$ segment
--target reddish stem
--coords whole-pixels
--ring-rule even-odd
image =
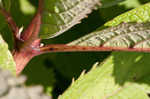
[[[56,44],[54,45],[49,45],[42,47],[40,47],[40,51],[39,54],[47,53],[52,52],[81,52],[85,51],[83,52],[94,51],[123,51],[138,52],[150,52],[150,48],[132,48],[118,47],[108,47],[94,46],[96,47],[88,46],[71,46],[60,44],[56,45]]]
[[[35,56],[36,56],[36,51],[30,49],[26,50],[28,49],[26,49],[19,51],[15,51],[13,58],[14,56],[14,60],[16,64],[16,74],[19,75],[25,67],[30,60]]]
[[[41,20],[41,16],[43,5],[42,7],[43,3],[43,0],[39,0],[39,3],[38,10],[35,16],[32,20],[28,27],[27,28],[21,35],[21,39],[24,41],[29,42],[29,44],[33,41],[37,39],[38,37],[39,32],[40,30]]]
[[[37,49],[39,48],[40,42],[40,38],[39,40],[38,35],[40,30],[41,20],[42,7],[43,3],[42,5],[43,0],[39,0],[39,6],[38,10],[36,14],[27,28],[21,35],[21,39],[20,37],[21,40],[19,44],[17,44],[18,48],[19,49],[15,49],[13,54],[15,62],[16,62],[16,71],[17,75],[23,70],[26,65],[33,57],[37,55],[38,51]]]

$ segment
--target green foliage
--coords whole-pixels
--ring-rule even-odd
[[[150,54],[145,53],[121,52],[114,52],[106,61],[101,64],[95,64],[95,66],[86,74],[79,77],[63,95],[58,98],[61,99],[70,99],[71,96],[71,99],[112,99],[125,99],[123,98],[132,99],[149,99],[147,95],[150,91],[150,87],[149,74],[150,66],[149,68],[150,63],[148,62],[150,57]]]
[[[150,9],[149,11],[150,7],[150,3],[148,3],[140,7],[130,11],[119,16],[115,18],[111,21],[110,21],[103,26],[114,26],[119,24],[123,22],[145,22],[150,21]]]
[[[0,34],[0,66],[1,68],[11,71],[14,75],[16,71],[15,68],[15,64],[13,60],[13,58],[11,54],[8,49],[8,47],[4,40],[2,38]]]
[[[150,28],[150,24],[149,22],[147,23],[123,23],[119,25],[116,27],[109,28],[102,31],[99,31],[86,36],[69,44],[69,45],[73,45],[88,46],[97,46],[110,47],[114,47],[131,48],[150,48],[149,44],[150,34],[149,35]]]
[[[80,76],[77,81],[74,82],[71,86],[59,99],[68,99],[72,96],[72,99],[90,99],[92,98],[97,99],[101,98],[114,99],[122,99],[125,97],[129,99],[134,99],[132,98],[141,99],[149,99],[148,95],[146,95],[150,92],[149,79],[149,69],[150,71],[149,64],[150,66],[149,61],[150,54],[146,53],[122,52],[113,52],[111,56],[96,68],[92,69],[90,72],[85,75]],[[150,11],[148,8],[150,7],[149,3],[145,5],[130,11],[124,14],[117,17],[113,20],[105,24],[105,26],[114,26],[122,22],[145,22],[150,20],[148,12]],[[95,36],[95,33],[85,36],[86,40],[82,40],[82,38],[78,40],[71,43],[72,44],[76,44],[77,41],[80,45],[84,44],[88,44],[85,42],[92,39],[87,37],[92,37],[91,35]],[[107,35],[107,32],[105,32],[104,35]],[[93,42],[93,44],[91,45],[98,44]],[[100,38],[103,35],[99,35]],[[136,14],[137,15],[139,16],[137,18]],[[137,14],[134,13],[137,12]]]
[[[43,22],[40,34],[41,39],[42,38],[50,38],[54,37],[63,33],[75,25],[79,23],[83,18],[87,17],[87,14],[91,13],[92,9],[96,8],[97,4],[102,5],[101,7],[106,7],[111,6],[119,2],[124,1],[122,0],[101,0],[103,1],[97,0],[70,0],[66,1],[56,0],[45,0],[44,3],[44,9],[42,21]],[[86,11],[85,9],[86,7]],[[52,28],[54,29],[51,29]]]
[[[110,53],[102,53],[98,52],[100,53],[54,53],[49,55],[50,59],[57,70],[59,72],[68,79],[72,79],[72,77],[77,77],[83,69],[89,69],[92,65],[95,62],[100,60],[96,58],[99,57],[101,57],[100,61],[104,61],[102,60]],[[73,28],[66,32],[60,36],[56,38],[50,39],[48,43],[65,43],[77,38],[77,37],[81,37],[80,36],[90,32],[91,31],[95,30],[100,24],[103,24],[103,20],[101,19],[98,11],[94,11],[94,13],[90,14],[87,19],[82,21],[82,23],[77,25]],[[121,1],[122,0],[108,0],[112,2],[105,2],[105,0],[102,1],[102,6],[100,7],[111,4],[113,2],[114,2],[117,4],[117,3]],[[49,22],[49,21],[50,20],[46,21]],[[53,30],[50,28],[49,28],[49,29]],[[49,2],[51,2],[50,0]],[[80,65],[81,64],[83,65]]]
[[[45,0],[44,3],[44,8],[42,22],[44,24],[42,24],[40,37],[45,38],[51,38],[56,36],[66,31],[76,24],[80,23],[81,20],[86,17],[87,14],[91,13],[92,9],[95,8],[96,4],[100,3],[99,2],[99,0],[70,0],[66,1],[56,0]],[[85,9],[86,7],[86,11]],[[52,28],[54,29],[51,29]]]
[[[148,76],[150,72],[149,63],[150,53],[123,52],[113,52],[104,62],[103,60],[111,53],[103,52],[85,52],[83,53],[52,53],[45,55],[41,55],[32,59],[32,60],[28,65],[23,72],[28,78],[26,85],[40,85],[44,86],[45,92],[54,97],[54,99],[63,92],[69,85],[70,81],[73,77],[77,78],[81,74],[81,76],[73,83],[71,85],[59,99],[98,99],[102,98],[115,99],[121,99],[125,98],[132,99],[149,99],[148,95],[150,91],[150,79]],[[106,38],[108,42],[104,46],[118,46],[119,43],[126,47],[130,47],[134,45],[140,40],[144,40],[149,39],[149,35],[147,31],[149,31],[148,22],[146,21],[150,21],[150,3],[140,6],[142,4],[150,0],[127,0],[119,4],[118,3],[125,0],[44,0],[44,9],[42,21],[42,26],[40,34],[40,37],[44,39],[47,38],[52,38],[53,39],[43,41],[49,43],[67,43],[97,29],[99,27],[104,24],[103,28],[114,26],[114,27],[103,30],[104,31],[99,30],[82,38],[82,41],[76,40],[70,44],[79,45],[88,45],[87,41],[92,43],[93,46],[98,46],[102,43],[94,41],[97,41],[92,39],[96,37],[101,38]],[[10,11],[14,19],[19,27],[23,26],[26,27],[34,15],[36,11],[37,7],[37,0],[3,0],[3,4],[7,10],[11,7]],[[7,46],[5,43],[0,44],[0,65],[6,69],[11,69],[9,70],[14,71],[14,63],[11,56]],[[12,36],[4,19],[0,14],[0,30],[5,39],[9,45],[9,49],[12,45]],[[97,62],[98,60],[100,64],[95,64],[96,67],[90,70],[87,74],[80,73],[84,70],[88,71],[91,67],[93,63]],[[110,39],[113,37],[106,37],[112,31],[115,36],[121,36],[113,41],[108,39]],[[131,27],[135,29],[135,34],[127,27]],[[90,11],[94,11],[86,19],[82,20],[88,14],[92,12]],[[134,9],[130,11],[128,10],[137,6],[141,7]],[[116,27],[115,26],[126,21],[127,24],[122,24]],[[101,2],[101,6],[97,7],[97,2]],[[54,38],[53,37],[58,35],[63,33],[61,36]],[[121,31],[121,34],[117,34],[117,31]],[[142,45],[147,44],[149,47],[149,44],[143,42]],[[136,24],[136,22],[146,22],[142,23]],[[105,24],[104,23],[109,20],[112,20]],[[121,15],[119,15],[126,11],[128,11]],[[122,40],[130,41],[126,43],[126,42]],[[92,10],[96,8],[99,10]],[[128,22],[135,22],[133,23],[127,23]],[[10,6],[11,3],[14,6]],[[127,38],[131,36],[131,39]],[[13,1],[10,3],[6,2]],[[115,16],[119,16],[115,18]],[[79,24],[77,23],[82,22]]]

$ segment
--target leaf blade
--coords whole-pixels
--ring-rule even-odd
[[[87,17],[87,14],[91,13],[91,12],[96,6],[96,5],[100,3],[99,0],[69,0],[65,1],[57,0],[45,0],[44,3],[43,17],[42,19],[43,25],[42,23],[41,28],[40,37],[43,38],[51,38],[56,36],[64,32],[69,29],[73,26],[79,23],[83,18]]]
[[[148,22],[146,23],[123,23],[115,27],[113,27],[100,31],[96,32],[81,38],[78,40],[74,41],[71,43],[69,43],[69,45],[73,45],[86,46],[93,46],[106,47],[111,47],[130,48],[137,48],[144,49],[150,48],[149,44],[150,40],[150,26],[149,28],[150,23]]]
[[[131,22],[146,22],[150,21],[150,15],[149,17],[150,13],[150,10],[149,12],[150,7],[150,3],[148,3],[144,5],[134,9],[125,13],[123,13],[123,14],[116,17],[112,20],[104,24],[104,26],[109,26],[107,27],[111,26],[115,26],[121,23],[126,22],[124,23]]]
[[[16,74],[15,63],[11,54],[8,49],[8,46],[7,45],[2,38],[0,34],[0,66],[1,68],[6,69],[13,73],[14,74]]]
[[[115,52],[101,64],[98,64],[96,65],[97,67],[91,70],[86,74],[79,77],[71,86],[59,99],[70,99],[68,98],[72,97],[72,99],[92,99],[90,98],[99,99],[125,99],[123,98],[133,99],[133,97],[137,99],[145,99],[149,99],[148,95],[146,94],[150,91],[150,87],[143,87],[144,83],[145,85],[149,85],[150,81],[146,82],[143,79],[143,78],[148,77],[149,69],[149,63],[143,64],[139,64],[141,63],[145,63],[143,62],[147,60],[144,60],[145,58],[148,59],[148,58],[150,54],[146,54],[141,53],[139,54],[135,52],[134,53],[122,52]],[[141,57],[140,59],[136,60],[137,57]],[[145,68],[144,66],[146,65],[147,67]],[[125,55],[124,56],[124,57],[121,56]]]

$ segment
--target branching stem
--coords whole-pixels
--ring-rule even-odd
[[[36,14],[29,25],[28,26],[21,34],[21,36],[18,36],[19,29],[11,16],[5,9],[0,7],[0,11],[5,18],[14,34],[13,34],[16,41],[16,46],[13,52],[13,56],[16,63],[16,70],[17,74],[20,74],[21,72],[27,64],[33,57],[44,53],[55,52],[74,52],[81,51],[79,52],[92,51],[128,51],[145,52],[150,52],[150,48],[133,48],[115,47],[109,47],[99,46],[95,47],[89,46],[73,46],[62,44],[48,45],[41,47],[40,46],[41,39],[38,36],[40,31],[41,21],[41,17],[43,6],[43,0],[39,0],[39,4],[37,13]]]
[[[14,59],[16,63],[16,73],[19,74],[20,74],[20,73],[31,59],[35,56],[37,55],[40,44],[40,40],[41,40],[38,36],[38,35],[40,31],[41,20],[41,16],[43,5],[42,7],[43,3],[43,0],[39,0],[39,4],[37,13],[36,14],[29,25],[28,26],[21,34],[19,43],[17,44],[17,48],[19,49],[14,49],[13,53]]]

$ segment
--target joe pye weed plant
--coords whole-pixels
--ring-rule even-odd
[[[0,64],[0,68],[8,70],[15,75],[18,76],[22,73],[27,76],[28,76],[27,85],[32,85],[41,84],[44,88],[46,93],[54,98],[63,99],[140,99],[149,99],[150,89],[150,61],[149,63],[150,55],[150,4],[148,0],[35,0],[0,0]],[[73,78],[72,82],[69,81]]]

